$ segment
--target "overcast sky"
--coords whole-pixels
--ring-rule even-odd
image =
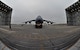
[[[43,16],[41,17],[47,20],[53,21],[57,23],[66,23],[66,17],[65,8],[66,8],[71,5],[77,1],[79,0],[0,0],[2,1],[6,4],[13,8],[12,19],[12,23],[17,23],[17,24],[21,23],[25,21],[34,19],[39,15]]]

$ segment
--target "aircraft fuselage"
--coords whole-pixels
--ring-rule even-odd
[[[35,28],[42,28],[42,25],[44,21],[48,23],[54,24],[53,23],[53,22],[46,20],[45,20],[40,16],[39,16],[34,20],[26,21],[25,24],[28,23],[32,23],[30,22],[35,21]]]
[[[36,19],[35,23],[35,27],[38,28],[42,28],[43,20],[41,17],[42,16],[38,16]]]

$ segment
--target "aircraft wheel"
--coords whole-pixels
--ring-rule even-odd
[[[40,25],[40,28],[42,28],[42,25]]]

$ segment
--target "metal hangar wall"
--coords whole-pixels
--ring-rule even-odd
[[[67,24],[70,25],[77,25],[75,26],[80,25],[80,0],[78,1],[72,5],[65,9],[67,18]]]
[[[1,1],[0,2],[0,25],[7,25],[11,24],[11,20],[12,8],[8,6]]]

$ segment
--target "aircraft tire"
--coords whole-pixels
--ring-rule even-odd
[[[40,25],[40,28],[42,28],[42,25]]]
[[[39,26],[35,25],[35,28],[42,28],[42,25]]]

